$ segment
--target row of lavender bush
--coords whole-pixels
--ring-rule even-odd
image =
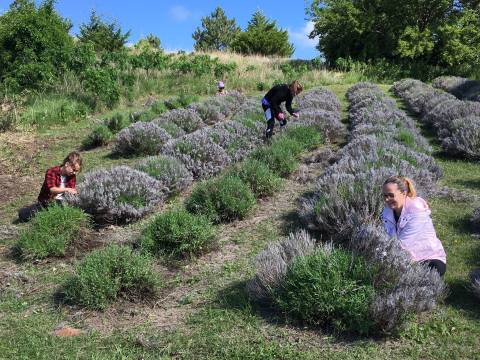
[[[185,206],[168,210],[155,216],[142,233],[137,242],[140,252],[132,251],[126,247],[112,247],[92,252],[76,267],[75,274],[66,282],[61,290],[67,300],[94,309],[103,309],[120,295],[136,298],[154,295],[157,288],[158,277],[154,274],[150,255],[175,258],[195,255],[208,250],[216,243],[216,224],[241,219],[246,216],[256,203],[256,198],[272,195],[281,185],[280,176],[287,176],[296,169],[301,153],[320,144],[325,140],[317,129],[324,128],[320,118],[308,118],[304,119],[309,125],[302,125],[302,120],[290,127],[266,146],[259,148],[240,164],[236,164],[220,176],[198,183],[185,201]],[[194,174],[188,170],[177,157],[162,156],[144,158],[138,163],[137,168],[155,177],[167,190],[150,183],[152,193],[168,191],[181,188],[193,180]],[[209,130],[205,127],[187,136],[195,134],[202,140],[204,134],[211,135],[221,148],[232,141],[242,141],[242,148],[237,152],[244,154],[248,152],[250,142],[257,143],[262,131],[256,134],[255,139],[249,130],[256,129],[256,123],[251,119],[247,122],[239,109],[238,114],[240,120],[236,123],[231,121],[224,121],[216,124]],[[128,188],[128,194],[112,193],[113,197],[129,197],[132,203],[135,199],[136,182],[143,176],[145,181],[150,181],[148,176],[139,171],[123,167],[111,169],[109,179],[113,184],[116,179],[122,183],[118,187]],[[243,112],[251,113],[252,109],[244,108]],[[98,184],[92,184],[91,189],[98,189]],[[128,259],[132,257],[132,267]],[[226,127],[218,129],[224,123]],[[129,181],[134,184],[122,184]],[[179,163],[183,171],[179,171]],[[231,161],[239,160],[240,156]],[[341,126],[339,121],[336,128]]]
[[[167,141],[174,139],[193,132],[208,125],[212,125],[231,117],[239,108],[240,110],[247,100],[246,96],[236,91],[231,91],[225,96],[217,96],[209,99],[204,102],[190,104],[186,109],[175,109],[167,111],[157,118],[149,122],[137,122],[125,128],[118,133],[115,140],[114,152],[123,156],[140,155],[157,155]]]
[[[433,88],[417,80],[406,79],[394,84],[393,90],[395,94],[403,98],[411,110],[420,115],[421,120],[434,128],[442,144],[442,148],[448,153],[455,155],[463,155],[473,159],[480,159],[480,102],[458,100],[452,95]],[[434,81],[434,86],[450,91],[457,96],[464,98],[467,90],[476,84],[467,82],[462,78],[441,77]],[[480,209],[476,209],[473,214],[472,221],[476,227],[480,226]],[[480,293],[479,282],[472,277],[472,284],[477,294]],[[457,87],[457,92],[451,90]]]
[[[430,149],[409,118],[397,108],[394,101],[388,97],[375,85],[361,82],[348,90],[347,97],[350,102],[349,112],[352,131],[347,145],[339,152],[337,161],[317,180],[315,192],[301,200],[300,212],[308,227],[319,232],[323,239],[330,239],[378,267],[373,283],[375,294],[370,303],[369,314],[375,328],[388,332],[400,325],[408,313],[417,313],[432,309],[445,293],[445,285],[438,275],[421,265],[411,262],[407,253],[402,249],[397,240],[389,237],[379,222],[380,213],[383,207],[383,200],[381,196],[381,185],[388,176],[400,174],[416,179],[420,194],[427,196],[442,172],[428,153]],[[273,299],[285,283],[285,276],[298,257],[312,254],[317,248],[314,241],[304,232],[300,232],[281,242],[273,244],[258,255],[255,262],[257,273],[246,287],[253,298],[263,300]]]
[[[218,121],[220,117],[208,120],[205,111],[203,120],[193,109],[171,111],[150,123],[137,123],[121,131],[117,139],[117,144],[123,141],[123,149],[144,146],[148,142],[154,144],[156,156],[143,159],[138,163],[135,169],[125,166],[96,170],[85,175],[83,182],[79,184],[79,196],[72,201],[93,216],[98,223],[127,223],[141,218],[164,201],[166,197],[185,188],[195,179],[209,177],[216,174],[229,165],[242,159],[261,144],[264,126],[261,108],[253,99],[233,100],[220,100],[228,97],[219,97],[208,103],[209,108],[208,113],[222,113],[224,117],[231,116],[231,120]],[[312,94],[307,93],[298,99],[306,113],[295,124],[315,127],[331,140],[339,136],[343,128],[339,117],[325,110],[317,112],[306,106],[314,98],[327,94],[334,98],[333,94],[321,89]],[[174,123],[188,133],[172,140],[157,124]],[[341,106],[338,101],[330,104],[332,108]],[[241,98],[241,94],[231,95],[231,99]],[[213,126],[205,126],[205,123],[213,123]],[[237,104],[235,110],[231,104]]]
[[[422,122],[433,127],[441,144],[444,151],[452,155],[463,156],[474,159],[480,159],[480,103],[476,102],[459,100],[452,95],[441,90],[435,89],[428,85],[420,81],[411,79],[405,79],[395,83],[392,89],[394,93],[405,101],[410,110],[419,115]]]
[[[454,76],[442,76],[433,80],[433,87],[446,91],[452,94],[458,98],[462,100],[480,101],[480,80],[471,80],[466,78]]]

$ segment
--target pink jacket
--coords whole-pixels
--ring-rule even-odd
[[[431,212],[425,200],[419,197],[411,198],[407,197],[398,222],[396,223],[392,209],[386,206],[384,208],[381,217],[386,231],[390,236],[397,237],[401,243],[402,247],[411,255],[412,260],[417,261],[436,259],[440,260],[446,263],[446,254],[440,241],[437,236],[430,216]]]

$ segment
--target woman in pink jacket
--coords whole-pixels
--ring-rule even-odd
[[[438,271],[441,277],[446,272],[446,255],[440,240],[438,239],[430,216],[431,212],[425,200],[417,196],[413,183],[409,178],[398,176],[391,176],[384,182],[382,190],[386,205],[382,213],[382,219],[386,232],[391,236],[398,238],[402,246],[410,255],[412,260],[424,263],[429,267]]]

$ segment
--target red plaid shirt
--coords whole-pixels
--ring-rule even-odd
[[[55,198],[56,194],[51,193],[50,189],[53,187],[60,187],[61,183],[61,170],[60,166],[56,166],[47,170],[46,172],[44,181],[37,200],[41,203],[46,203]],[[65,188],[75,188],[76,184],[76,179],[75,175],[68,177],[66,177]]]

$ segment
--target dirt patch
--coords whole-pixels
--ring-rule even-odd
[[[23,176],[38,173],[37,163],[37,158],[40,153],[49,149],[51,142],[37,139],[34,134],[23,132],[9,132],[11,133],[0,134],[0,142],[1,146],[0,159],[0,175],[7,175]]]
[[[40,189],[40,184],[38,183],[38,179],[32,176],[21,176],[0,174],[0,187],[2,190],[0,193],[0,204],[6,204],[20,197],[31,194],[36,194]]]

